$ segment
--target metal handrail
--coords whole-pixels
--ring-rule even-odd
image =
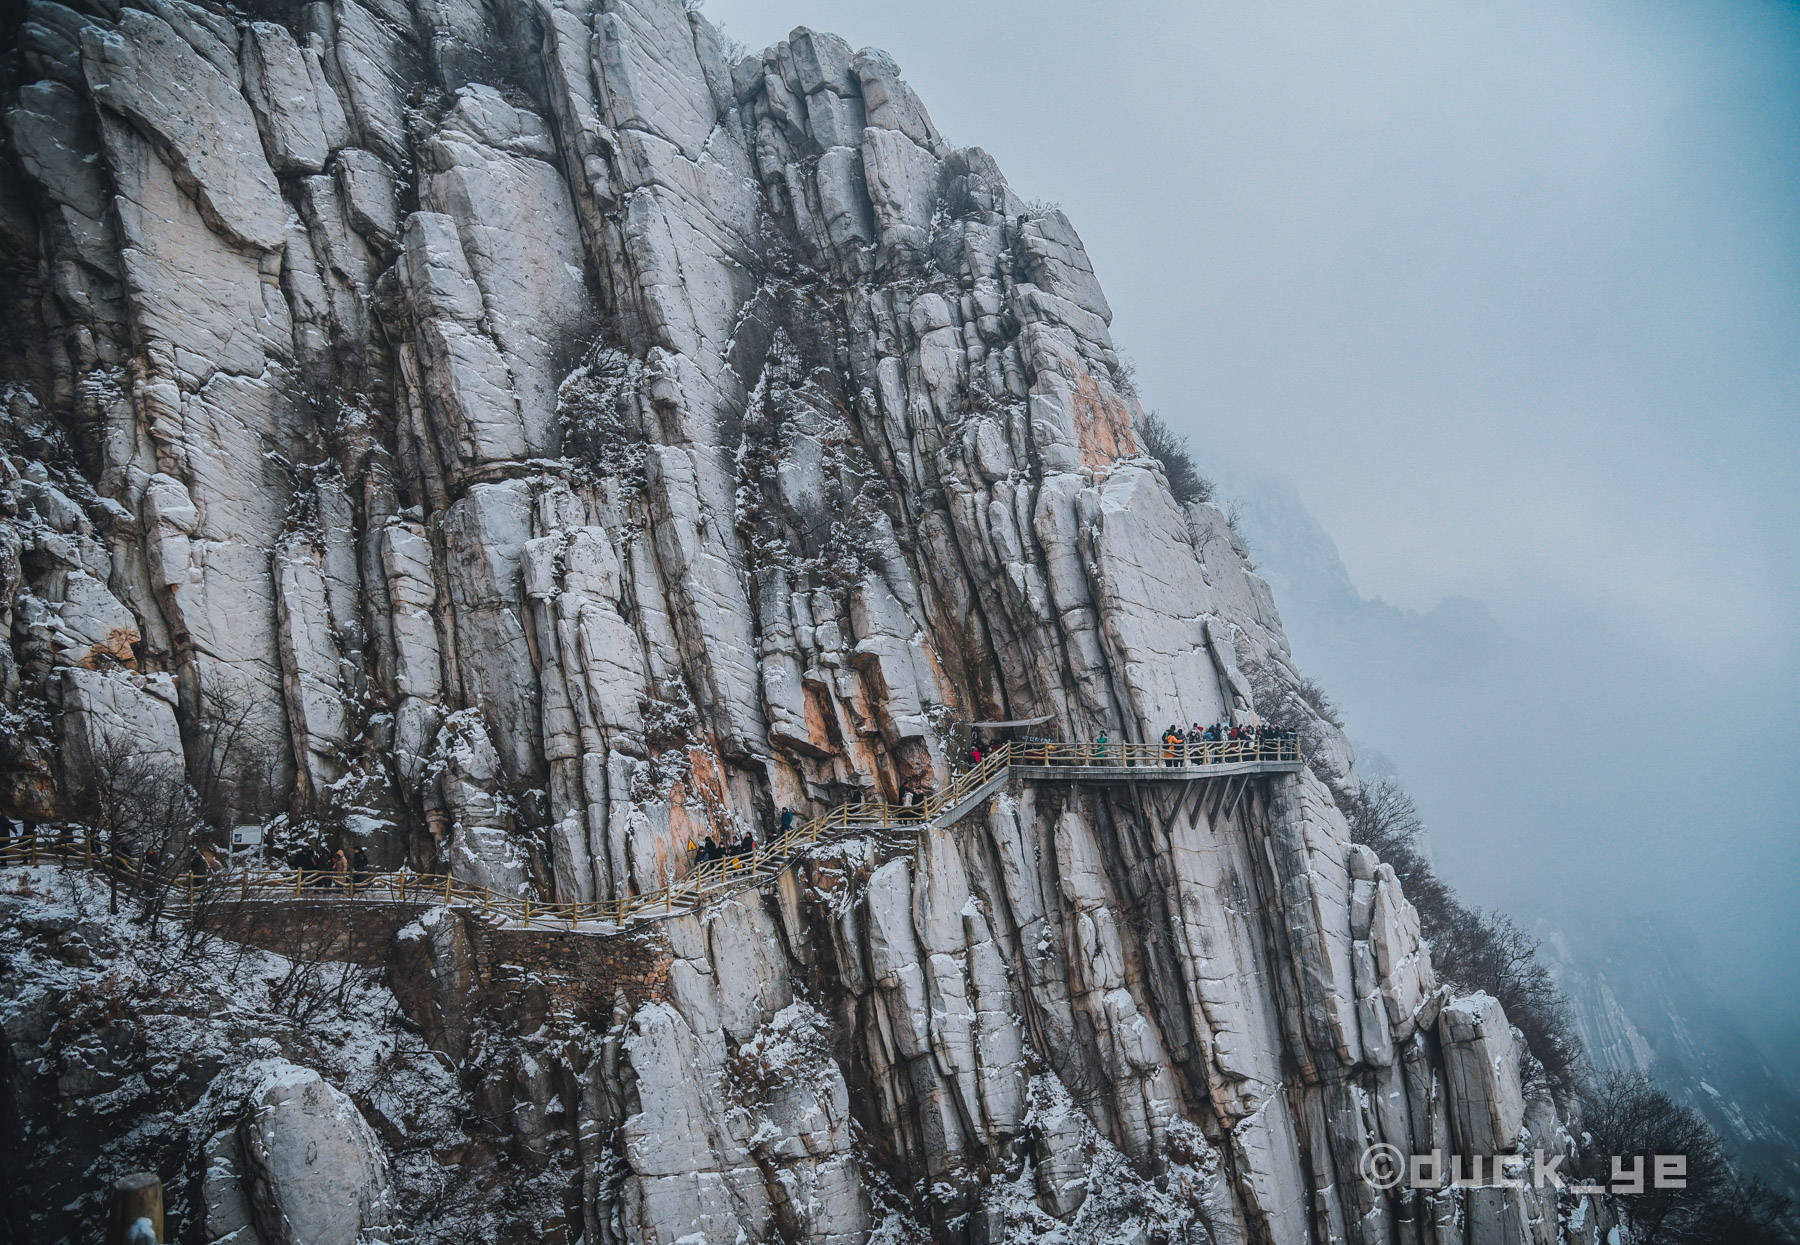
[[[700,863],[663,889],[607,900],[549,901],[498,893],[445,874],[420,874],[409,870],[339,874],[333,870],[234,868],[204,875],[165,867],[159,878],[174,885],[184,879],[190,912],[205,887],[235,890],[239,899],[361,900],[479,907],[485,915],[530,922],[549,921],[572,924],[611,921],[622,928],[638,917],[652,919],[691,909],[707,897],[720,898],[777,875],[816,846],[874,830],[912,830],[928,826],[1005,771],[1015,766],[1097,770],[1142,769],[1145,781],[1165,776],[1158,771],[1263,762],[1297,762],[1301,759],[1296,738],[1254,740],[1210,740],[1174,743],[1008,742],[983,755],[979,763],[955,775],[943,789],[910,806],[866,799],[842,804],[761,843],[749,852]],[[35,835],[0,843],[0,864],[37,864],[40,856],[75,863],[140,887],[155,881],[135,860],[94,850],[81,840],[44,840]]]

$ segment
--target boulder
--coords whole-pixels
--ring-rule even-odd
[[[1519,1081],[1519,1061],[1512,1030],[1499,1001],[1481,991],[1447,1001],[1438,1018],[1439,1037],[1442,1044],[1450,1115],[1460,1154],[1487,1155],[1510,1152],[1519,1142],[1525,1109]]]
[[[282,1060],[271,1061],[249,1095],[240,1128],[252,1214],[259,1237],[267,1245],[355,1245],[367,1228],[389,1223],[393,1212],[390,1167],[380,1141],[353,1101],[312,1070]]]

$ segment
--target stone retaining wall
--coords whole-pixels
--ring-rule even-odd
[[[667,938],[655,927],[608,934],[490,924],[472,912],[451,908],[447,915],[461,924],[472,954],[471,1004],[513,1010],[529,991],[557,1011],[609,1011],[621,995],[629,1009],[664,997],[672,954]],[[396,963],[396,935],[438,905],[384,901],[341,901],[301,898],[222,905],[202,913],[199,920],[215,934],[284,955],[386,968]]]

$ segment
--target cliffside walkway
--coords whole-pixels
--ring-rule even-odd
[[[311,870],[242,868],[196,876],[166,868],[154,878],[136,860],[108,860],[82,843],[33,836],[0,845],[0,866],[64,861],[105,873],[113,870],[132,888],[166,887],[171,915],[222,902],[358,901],[475,908],[491,919],[548,929],[606,932],[696,911],[705,905],[769,882],[820,849],[850,838],[876,836],[890,840],[956,824],[1011,780],[1133,784],[1179,782],[1297,772],[1304,766],[1294,738],[1260,741],[1209,741],[1170,746],[1160,743],[1006,743],[922,802],[910,805],[867,800],[843,804],[758,846],[753,852],[706,862],[663,889],[614,900],[554,902],[503,894],[443,874],[369,873],[358,878]]]

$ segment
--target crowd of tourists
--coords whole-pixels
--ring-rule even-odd
[[[1234,725],[1225,721],[1202,727],[1198,722],[1185,729],[1172,722],[1159,737],[1162,762],[1171,767],[1183,766],[1203,744],[1224,742],[1257,745],[1296,738],[1291,730],[1270,725]],[[1103,730],[1088,747],[1061,745],[1050,739],[1026,739],[1015,742],[1014,758],[1026,764],[1068,762],[1105,764],[1114,755],[1109,733]],[[978,767],[986,755],[978,741],[964,754],[968,771]],[[1136,748],[1128,747],[1120,751],[1125,764],[1134,765],[1141,754]]]
[[[693,861],[696,866],[753,854],[756,846],[752,834],[746,833],[734,839],[729,838],[722,844],[709,835],[697,848],[690,841],[690,849],[693,853]],[[791,813],[784,809],[784,814],[791,819]]]
[[[1163,765],[1176,768],[1185,764],[1192,750],[1201,744],[1221,742],[1257,745],[1294,738],[1293,732],[1280,727],[1265,725],[1236,725],[1220,722],[1204,727],[1194,723],[1188,730],[1171,723],[1161,735]]]
[[[359,845],[349,856],[341,847],[334,852],[323,846],[302,846],[289,856],[289,864],[300,873],[313,875],[308,884],[321,887],[333,886],[363,886],[370,874],[370,863],[365,849]]]

